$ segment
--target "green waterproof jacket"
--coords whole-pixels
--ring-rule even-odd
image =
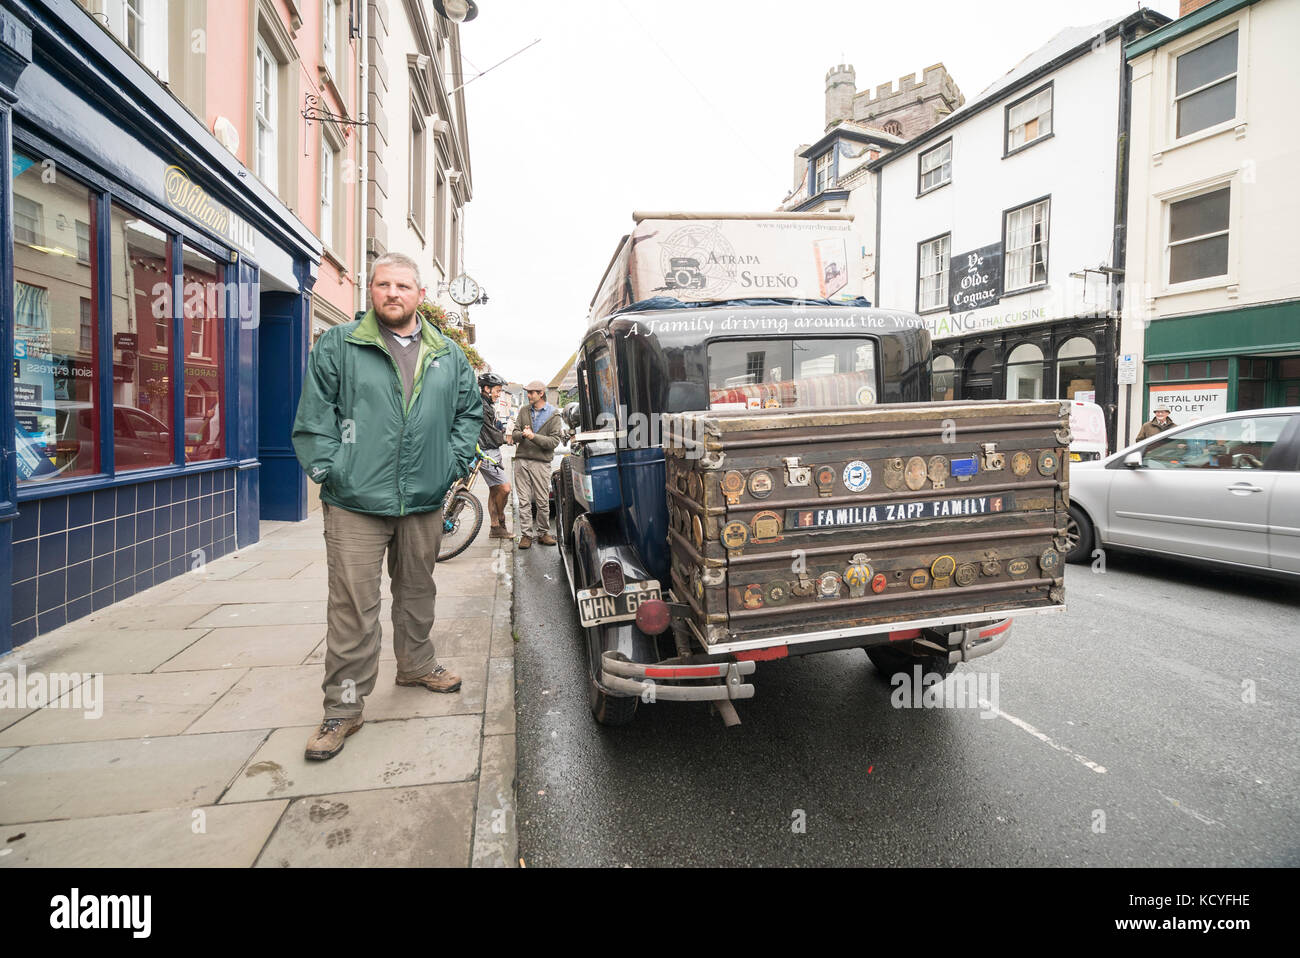
[[[309,477],[321,485],[321,501],[356,512],[392,516],[437,510],[455,478],[468,474],[474,463],[477,438],[482,424],[480,394],[473,371],[461,349],[423,320],[421,342],[410,399],[404,404],[401,374],[385,344],[373,309],[359,320],[324,331],[309,355],[307,372],[294,423],[292,439],[297,458]]]

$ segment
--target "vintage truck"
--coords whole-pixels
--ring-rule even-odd
[[[753,696],[757,662],[860,646],[884,676],[918,667],[939,675],[1004,645],[1014,614],[1063,609],[1068,494],[1069,404],[1056,401],[929,402],[929,334],[914,314],[872,308],[850,288],[834,300],[823,298],[828,249],[843,243],[846,219],[804,215],[636,214],[636,230],[624,238],[601,283],[577,360],[578,401],[565,411],[575,435],[554,479],[559,552],[585,635],[589,704],[596,721],[613,726],[631,721],[640,702],[710,700],[729,725],[739,720],[732,701]],[[663,296],[664,264],[684,255],[700,261],[707,301]],[[756,298],[748,283],[781,277]]]

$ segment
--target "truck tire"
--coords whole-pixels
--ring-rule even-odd
[[[601,691],[589,669],[588,684],[588,694],[589,706],[594,719],[601,725],[613,727],[627,725],[634,719],[639,699],[634,696],[618,696]]]
[[[911,676],[915,666],[921,665],[923,675],[932,672],[946,678],[954,669],[956,664],[938,656],[909,654],[887,645],[880,645],[865,648],[867,655],[874,667],[886,680],[890,680],[894,674],[902,673]]]
[[[587,645],[584,656],[587,662],[587,680],[588,702],[591,713],[596,722],[603,726],[621,726],[630,723],[635,716],[639,699],[635,696],[615,695],[600,689],[592,663],[594,650],[596,662],[603,647],[600,635],[605,626],[597,626],[583,629],[584,639]],[[575,557],[576,576],[580,583],[578,589],[588,588],[586,573],[582,570],[581,557]]]
[[[576,514],[576,502],[572,490],[572,465],[567,455],[561,462],[557,481],[556,504],[556,525],[564,547],[572,551],[574,545],[573,524]]]
[[[1068,563],[1085,563],[1091,558],[1095,538],[1093,526],[1086,514],[1074,504],[1068,508],[1068,519],[1065,537],[1069,546],[1065,558]]]

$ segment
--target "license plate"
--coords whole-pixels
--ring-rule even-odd
[[[627,584],[621,595],[611,596],[602,588],[582,590],[577,591],[577,600],[580,619],[584,628],[612,622],[633,620],[641,603],[648,600],[661,598],[660,586],[655,579],[644,582]]]

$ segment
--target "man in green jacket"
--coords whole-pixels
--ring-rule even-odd
[[[312,349],[292,434],[296,457],[311,479],[320,484],[329,577],[323,721],[306,746],[307,759],[326,760],[342,750],[345,737],[361,727],[364,698],[375,688],[382,632],[379,621],[381,566],[386,552],[392,587],[392,620],[398,684],[449,693],[458,691],[462,680],[437,662],[431,637],[436,593],[433,572],[442,533],[442,501],[454,480],[471,472],[481,420],[479,391],[472,368],[460,348],[419,317],[417,307],[425,297],[416,262],[395,252],[374,260],[369,283],[372,308],[362,319],[326,330]]]

